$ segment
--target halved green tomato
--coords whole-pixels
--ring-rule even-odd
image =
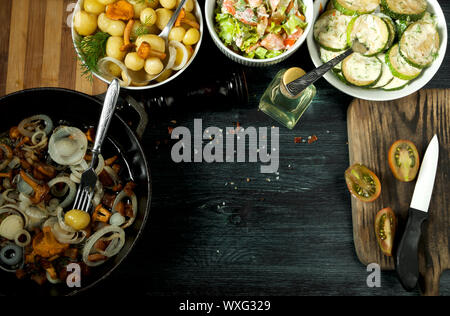
[[[409,182],[414,180],[417,175],[419,168],[419,157],[417,149],[415,145],[411,141],[405,140],[398,140],[392,144],[389,150],[388,155],[388,159],[391,170],[396,178],[401,181],[405,182]]]
[[[387,256],[392,256],[392,252],[393,248],[395,235],[397,226],[397,222],[396,217],[392,209],[388,207],[381,210],[377,213],[375,220],[375,230],[378,243],[383,253]]]
[[[377,199],[381,192],[381,184],[379,179],[370,169],[365,166],[361,164],[354,164],[347,169],[345,173],[345,179],[349,190],[352,195],[356,198],[362,201],[367,202],[371,202]]]

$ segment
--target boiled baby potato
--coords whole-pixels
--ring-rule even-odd
[[[84,0],[84,9],[85,11],[90,13],[97,14],[97,15],[105,11],[105,5],[101,3],[96,0]]]
[[[173,27],[170,32],[169,35],[169,40],[173,40],[175,41],[182,42],[184,37],[186,33],[186,31],[183,27],[179,26],[181,27]]]
[[[159,5],[159,0],[146,0],[147,5],[151,8],[156,9]]]
[[[124,59],[126,52],[121,52],[120,48],[124,43],[124,41],[122,37],[118,36],[112,36],[108,38],[106,45],[106,55],[113,58],[117,59],[121,61]]]
[[[107,17],[105,13],[101,13],[98,17],[97,21],[99,29],[103,32],[109,33],[110,35],[115,36],[123,36],[126,25],[125,22],[118,20],[114,20]]]
[[[127,68],[132,70],[134,71],[138,71],[144,68],[145,60],[139,56],[136,52],[131,52],[126,55],[125,60],[124,62]]]
[[[187,12],[191,12],[194,8],[194,0],[187,0],[185,3],[184,8]],[[179,4],[180,4],[181,0],[177,0],[176,4],[177,8]]]
[[[155,10],[154,10],[151,8],[146,8],[141,12],[140,19],[141,23],[148,26],[155,24],[157,17]]]
[[[156,10],[157,18],[157,19],[156,23],[155,23],[160,30],[163,30],[166,25],[170,19],[173,14],[174,13],[170,10],[165,8],[160,8]]]
[[[144,68],[147,73],[151,75],[156,75],[160,73],[163,70],[164,66],[160,59],[156,57],[151,57],[147,59],[146,58],[145,64],[145,68]]]
[[[107,29],[107,33],[108,33],[113,36],[123,36],[126,25],[125,22],[121,21],[119,21],[111,20],[111,21]]]
[[[102,32],[107,32],[109,25],[112,20],[107,17],[105,13],[101,13],[98,17],[97,21],[98,27]]]
[[[78,34],[85,36],[93,34],[97,28],[97,16],[94,14],[86,12],[81,10],[82,11],[79,11],[75,14],[73,23],[74,27]]]
[[[154,34],[144,34],[146,35],[142,35],[137,38],[135,43],[137,48],[137,50],[144,41],[148,43],[151,47],[151,49],[161,52],[165,52],[165,41],[160,37]]]
[[[177,4],[177,0],[160,0],[160,3],[163,8],[170,9],[174,9]]]
[[[107,67],[107,68],[109,72],[112,76],[119,77],[121,75],[122,71],[122,70],[118,65],[111,62],[110,62]]]
[[[139,19],[142,11],[146,8],[147,8],[147,4],[145,0],[126,0],[133,6],[134,10],[134,18]]]
[[[118,0],[97,0],[98,2],[104,5],[107,5],[115,2]]]
[[[193,28],[190,28],[186,33],[184,36],[183,41],[184,44],[187,45],[193,45],[197,43],[199,41],[200,37],[200,33],[197,29]]]

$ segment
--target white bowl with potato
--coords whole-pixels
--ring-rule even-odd
[[[109,84],[112,79],[116,77],[120,79],[121,87],[132,90],[142,90],[160,86],[176,78],[190,65],[200,49],[203,33],[203,23],[201,10],[196,0],[187,0],[178,22],[172,29],[169,35],[169,52],[165,47],[165,41],[158,35],[167,23],[181,0],[78,0],[73,16],[72,31],[72,38],[76,52],[80,60],[85,74],[92,74],[101,80]],[[162,60],[169,54],[169,61],[165,69]]]

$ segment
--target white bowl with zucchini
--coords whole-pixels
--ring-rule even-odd
[[[314,4],[315,25],[307,40],[309,52],[316,67],[343,53],[355,39],[365,45],[368,50],[363,56],[355,52],[323,77],[335,87],[345,93],[361,99],[380,101],[394,100],[412,94],[427,84],[437,72],[444,59],[447,45],[447,28],[445,18],[441,8],[436,0],[317,0]]]

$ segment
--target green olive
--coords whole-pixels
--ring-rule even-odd
[[[89,225],[90,221],[90,216],[87,212],[80,210],[74,209],[67,212],[64,219],[66,224],[76,230],[81,230],[85,228]]]

